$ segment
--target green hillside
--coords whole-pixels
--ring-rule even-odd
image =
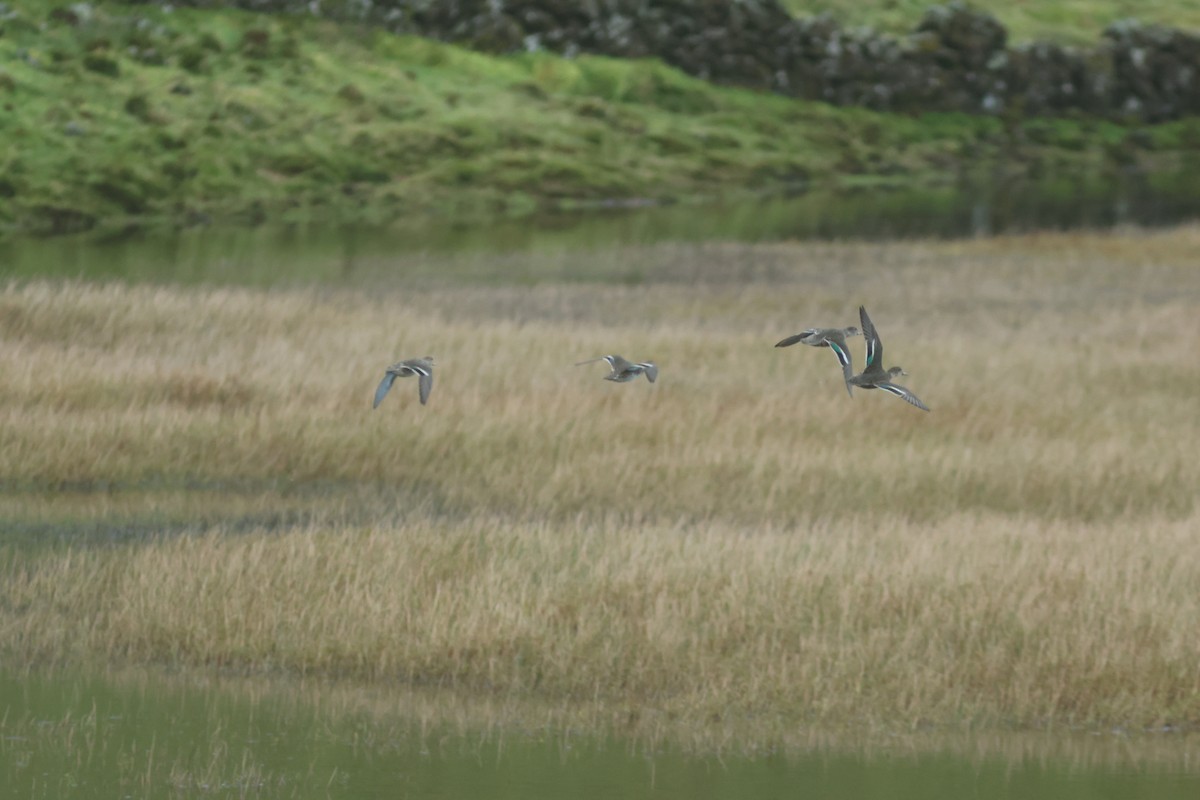
[[[586,57],[570,60],[544,54],[493,57],[426,40],[307,18],[207,10],[164,11],[144,6],[111,6],[76,24],[29,2],[8,3],[0,53],[0,230],[60,232],[142,220],[309,218],[379,222],[427,212],[467,215],[523,214],[539,208],[630,201],[682,201],[772,191],[811,183],[948,181],[966,171],[1068,174],[1171,164],[1200,138],[1192,121],[1135,130],[1090,120],[1019,121],[957,114],[891,115],[717,87],[657,63]]]

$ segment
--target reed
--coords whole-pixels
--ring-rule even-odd
[[[656,247],[624,251],[616,261],[644,265],[645,284],[462,285],[432,282],[359,290],[186,288],[34,282],[7,285],[0,294],[0,471],[10,525],[62,519],[44,499],[65,488],[166,496],[202,489],[231,511],[206,515],[202,534],[157,537],[110,547],[76,546],[4,553],[7,576],[0,590],[0,641],[26,661],[92,658],[275,670],[662,709],[695,720],[776,715],[795,720],[1025,724],[1194,721],[1200,708],[1200,653],[1190,632],[1196,615],[1196,464],[1200,273],[1190,262],[1200,230],[1187,227],[1160,234],[1049,235],[949,243]],[[773,349],[774,340],[812,324],[850,324],[860,301],[870,309],[892,362],[911,371],[906,383],[934,409],[928,416],[879,391],[846,396],[832,355],[808,348]],[[430,405],[419,407],[413,382],[399,382],[378,411],[369,409],[375,385],[393,359],[429,353],[438,359]],[[660,382],[613,385],[574,361],[612,351],[660,363]],[[252,520],[279,507],[281,496],[303,499],[304,516],[264,528]],[[589,271],[598,255],[559,254]]]
[[[606,704],[633,713],[656,712],[698,721],[790,720],[834,724],[971,724],[1070,725],[1186,723],[1200,713],[1200,664],[1192,624],[1200,608],[1192,589],[1200,577],[1200,559],[1187,554],[1199,519],[1129,523],[1019,520],[985,514],[955,516],[930,525],[883,518],[752,529],[710,523],[693,526],[622,526],[411,520],[365,529],[322,526],[232,537],[223,531],[116,548],[94,548],[45,557],[10,576],[3,587],[4,639],[28,661],[100,655],[113,662],[198,664],[253,671],[268,670]]]

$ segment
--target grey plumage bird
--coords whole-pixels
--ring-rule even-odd
[[[786,347],[799,343],[815,347],[829,347],[837,358],[842,368],[844,379],[848,393],[852,396],[851,385],[850,381],[853,375],[852,357],[845,338],[859,335],[859,329],[852,326],[844,328],[811,328],[777,342],[775,347]]]
[[[422,405],[426,404],[432,387],[434,359],[431,355],[420,358],[409,359],[400,361],[387,368],[386,372],[375,393],[373,408],[377,408],[385,397],[397,377],[418,376],[419,397]]]
[[[882,366],[883,348],[881,340],[864,307],[860,305],[860,318],[863,334],[866,340],[866,363],[862,373],[849,379],[849,384],[866,389],[881,389],[900,397],[915,407],[928,412],[930,409],[908,389],[892,382],[890,378],[907,374],[902,368],[895,366],[885,370]]]
[[[607,355],[575,363],[578,366],[603,361],[607,362],[611,371],[604,379],[616,382],[626,382],[634,380],[639,374],[644,374],[649,382],[654,383],[658,374],[658,367],[652,362],[631,362],[618,355]]]

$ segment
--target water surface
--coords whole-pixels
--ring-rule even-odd
[[[685,748],[581,731],[553,724],[515,727],[501,714],[456,716],[452,700],[441,714],[437,697],[340,688],[282,680],[221,681],[197,676],[148,673],[90,676],[0,673],[0,783],[13,798],[165,798],[188,797],[335,798],[655,798],[662,800],[737,798],[1011,798],[1023,800],[1090,800],[1094,798],[1192,799],[1200,795],[1200,780],[1193,757],[1198,743],[1183,735],[1042,734],[999,747],[992,741],[889,736],[842,750],[821,739],[738,752],[737,742]]]
[[[0,240],[0,273],[18,277],[54,277],[191,284],[374,286],[432,279],[517,284],[550,281],[639,281],[647,277],[616,259],[606,266],[580,265],[573,253],[667,242],[818,240],[823,239],[882,240],[917,237],[957,237],[1040,230],[1168,225],[1200,217],[1200,169],[1169,175],[1134,175],[961,185],[826,190],[726,204],[632,208],[598,208],[483,224],[441,220],[398,221],[391,228],[309,225],[216,226],[174,230],[132,228],[116,234]]]

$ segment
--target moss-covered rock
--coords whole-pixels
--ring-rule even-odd
[[[1180,31],[1126,22],[1109,27],[1100,43],[1085,51],[1044,42],[1010,48],[1006,29],[989,13],[958,2],[932,6],[909,35],[897,37],[862,28],[846,29],[829,16],[794,19],[777,0],[610,0],[598,4],[573,0],[359,0],[315,5],[297,0],[231,0],[228,4],[255,11],[294,14],[317,13],[369,22],[394,32],[418,34],[494,53],[543,50],[569,55],[591,53],[630,58],[654,57],[703,79],[839,104],[909,112],[946,111],[998,114],[1098,114],[1112,118],[1175,119],[1200,111],[1200,38]],[[243,39],[242,51],[253,58],[266,57],[269,40]],[[209,5],[212,0],[183,0],[183,4]]]

